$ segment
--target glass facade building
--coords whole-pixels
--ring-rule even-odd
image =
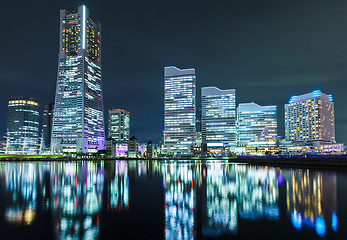
[[[331,141],[335,142],[335,133],[334,110],[334,104],[332,95],[323,94],[319,89],[310,93],[291,97],[288,104],[285,104],[285,137],[287,141],[311,141],[316,140]]]
[[[56,91],[51,144],[51,149],[53,153],[69,152],[80,152],[84,153],[97,151],[105,148],[104,116],[103,109],[102,83],[101,70],[101,24],[92,20],[89,16],[89,10],[84,6],[80,6],[77,12],[64,10],[60,10],[60,50],[58,60],[58,67]]]
[[[237,142],[238,146],[244,146],[251,142],[267,142],[276,141],[277,133],[277,106],[261,106],[255,103],[239,103],[237,110]]]
[[[22,97],[11,97],[8,103],[7,126],[7,142],[6,153],[11,154],[34,154],[38,153],[39,147],[39,105],[38,101],[32,98]]]
[[[216,87],[201,87],[201,93],[202,109],[201,120],[202,142],[204,144],[213,144],[217,143],[222,144],[225,146],[236,146],[236,100],[235,89],[222,90]]]
[[[112,109],[108,111],[108,137],[112,137],[117,143],[124,143],[128,142],[129,138],[130,130],[130,112],[127,111],[123,109]]]
[[[53,120],[54,104],[52,103],[44,106],[43,117],[42,133],[43,139],[43,143],[42,145],[44,149],[50,149],[51,142],[52,128]]]
[[[195,69],[180,69],[176,67],[170,66],[164,68],[164,147],[168,153],[179,154],[188,154],[192,153],[194,142],[195,144],[196,120],[196,84]]]

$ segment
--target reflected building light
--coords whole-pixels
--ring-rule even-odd
[[[116,169],[115,176],[110,185],[110,203],[112,208],[117,209],[119,211],[124,208],[129,206],[129,186],[128,167],[128,163],[123,161],[116,161]]]
[[[293,226],[299,231],[304,227],[305,228],[313,229],[320,237],[324,237],[326,234],[326,227],[331,225],[333,230],[337,232],[337,221],[336,208],[337,204],[336,195],[336,176],[328,173],[323,173],[304,171],[301,170],[297,171],[292,171],[282,174],[286,174],[285,178],[287,182],[286,186],[287,198],[287,209],[291,216]]]
[[[13,223],[23,223],[29,226],[33,222],[36,216],[37,200],[37,190],[38,185],[37,180],[39,175],[37,171],[36,164],[28,163],[8,163],[5,168],[6,173],[5,177],[6,189],[6,195],[13,196],[9,203],[5,205],[5,217],[8,222]]]
[[[24,213],[24,222],[28,225],[30,225],[32,223],[36,216],[36,212],[35,211],[31,209],[27,209]]]
[[[212,164],[207,167],[206,192],[206,207],[207,205],[206,216],[207,220],[203,228],[203,235],[214,236],[219,235],[223,232],[228,232],[237,233],[237,226],[238,222],[237,217],[237,201],[236,197],[237,193],[236,181],[235,177],[229,178],[225,172],[224,165],[216,164]]]
[[[278,198],[278,185],[275,171],[273,169],[269,169],[252,167],[248,167],[248,172],[246,172],[244,176],[241,172],[237,177],[238,197],[237,195],[239,213],[241,218],[252,219],[262,218],[275,219],[279,219]]]
[[[193,187],[193,181],[187,178],[183,177],[193,173],[191,168],[190,170],[190,166],[184,165],[166,165],[163,167],[164,175],[163,173],[165,188],[165,239],[194,239],[194,219],[195,193]]]
[[[100,213],[101,208],[104,177],[103,163],[83,162],[80,164],[76,165],[69,163],[56,163],[51,167],[56,169],[56,175],[51,175],[52,178],[51,183],[52,198],[56,203],[51,205],[51,206],[55,216],[57,229],[57,238],[63,239],[70,238],[90,238],[95,239],[98,235],[100,226],[98,221],[92,221],[93,218],[97,219]],[[83,225],[83,230],[79,232],[79,230]]]
[[[6,221],[12,224],[21,224],[23,219],[23,211],[18,209],[7,208],[4,214]]]
[[[316,231],[319,236],[324,237],[326,233],[326,227],[324,218],[320,217],[317,217],[315,225]]]
[[[335,211],[332,216],[332,224],[331,225],[333,230],[336,232],[338,227],[338,219]]]
[[[294,212],[292,212],[291,216],[291,220],[293,225],[297,230],[301,230],[302,222],[302,220],[301,213],[297,213],[295,210]]]

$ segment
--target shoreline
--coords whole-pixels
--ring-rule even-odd
[[[314,155],[310,156],[240,156],[232,157],[210,158],[212,157],[204,158],[154,158],[150,159],[144,158],[65,158],[67,157],[59,158],[49,158],[51,157],[43,158],[35,158],[31,157],[25,158],[26,157],[18,158],[11,157],[5,158],[1,158],[0,162],[65,162],[88,161],[144,161],[142,160],[151,161],[168,161],[172,162],[193,161],[200,161],[204,162],[217,161],[226,161],[230,163],[255,164],[253,165],[286,166],[309,167],[339,167],[346,168],[343,170],[347,170],[347,155]]]

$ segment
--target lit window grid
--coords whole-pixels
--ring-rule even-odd
[[[275,141],[277,136],[277,110],[271,111],[241,111],[237,110],[237,144],[243,146],[250,142],[262,142]]]
[[[130,114],[129,112],[124,110],[122,111],[115,109],[113,109],[109,111],[108,120],[108,137],[112,137],[116,142],[126,142],[129,140],[130,132]]]
[[[31,100],[23,99],[21,100],[10,100],[8,106],[7,133],[7,153],[12,154],[34,154],[38,153],[39,147],[39,104]]]
[[[204,143],[215,142],[221,142],[227,145],[236,145],[236,97],[235,93],[224,94],[222,89],[220,94],[206,95],[202,97],[202,113],[201,120],[202,140]]]
[[[61,38],[61,52],[66,53],[59,56],[56,99],[56,109],[53,120],[52,142],[56,151],[61,151],[65,146],[76,149],[78,151],[87,152],[90,147],[100,149],[104,149],[104,135],[103,106],[101,80],[100,53],[100,42],[101,36],[99,26],[89,18],[87,20],[87,35],[86,37],[87,47],[85,51],[80,51],[81,45],[81,18],[79,12],[75,14],[68,14],[62,17],[61,22],[61,34],[66,37]],[[71,38],[64,33],[70,32]]]
[[[164,144],[169,147],[171,152],[177,152],[186,153],[190,152],[190,146],[195,144],[196,119],[195,98],[196,94],[195,81],[195,75],[189,75],[185,76],[165,77],[164,84],[164,125],[165,132],[164,135]]]
[[[335,134],[334,111],[334,104],[332,101],[328,100],[323,97],[317,97],[305,100],[291,103],[285,105],[285,132],[286,140],[293,141],[303,141],[320,140],[335,141]]]

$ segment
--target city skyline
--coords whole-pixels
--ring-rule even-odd
[[[347,61],[343,42],[346,34],[343,30],[345,18],[337,9],[347,9],[346,3],[336,1],[328,6],[318,0],[314,13],[309,16],[304,14],[306,10],[311,9],[309,4],[301,3],[297,10],[292,8],[299,3],[287,3],[289,9],[293,10],[293,15],[278,16],[283,7],[272,2],[270,10],[260,3],[252,3],[260,9],[241,4],[235,7],[250,18],[246,20],[239,14],[229,18],[230,13],[222,11],[216,21],[211,19],[217,15],[216,10],[223,7],[227,10],[233,7],[232,3],[215,6],[204,4],[196,7],[203,12],[211,7],[211,14],[207,16],[213,26],[219,26],[214,30],[203,18],[203,14],[195,13],[196,20],[192,20],[189,14],[194,4],[187,2],[187,9],[181,10],[182,20],[170,13],[166,18],[159,14],[165,28],[161,28],[153,22],[156,13],[165,8],[165,4],[159,5],[148,13],[147,18],[141,24],[136,17],[133,21],[126,21],[130,6],[125,3],[120,4],[116,10],[118,14],[116,19],[123,19],[113,27],[115,20],[102,3],[85,2],[86,6],[93,9],[93,17],[103,23],[103,29],[106,33],[103,42],[103,66],[105,97],[105,110],[111,109],[111,106],[125,108],[132,112],[132,135],[137,136],[143,143],[150,139],[159,142],[164,125],[162,115],[163,104],[157,99],[163,99],[162,67],[173,65],[185,68],[194,67],[197,71],[197,102],[199,102],[200,87],[213,85],[223,89],[234,88],[237,92],[237,103],[254,101],[262,105],[278,105],[278,134],[284,136],[284,105],[293,94],[302,94],[317,89],[334,94],[335,101],[336,123],[336,142],[347,142],[347,117],[342,108],[346,100],[343,90],[345,86],[344,80],[346,73],[342,70]],[[6,91],[2,96],[0,106],[5,117],[8,98],[12,96],[29,96],[38,98],[42,106],[52,102],[56,78],[56,60],[58,15],[60,9],[76,9],[80,4],[62,1],[60,4],[42,5],[46,9],[32,16],[34,21],[37,17],[48,20],[43,23],[46,33],[43,37],[48,40],[41,42],[39,53],[36,43],[31,39],[37,31],[28,32],[24,30],[26,23],[20,20],[31,12],[24,7],[17,8],[10,3],[5,4],[4,9],[14,9],[17,13],[18,20],[12,22],[13,29],[17,29],[16,24],[23,23],[23,32],[28,36],[23,37],[21,32],[11,30],[5,40],[9,47],[5,49],[6,62],[3,80]],[[13,47],[12,38],[25,39],[28,51],[24,51],[21,45]],[[40,72],[30,70],[31,62],[40,62]],[[0,130],[4,136],[6,126],[6,118],[2,116]],[[9,55],[8,49],[12,49],[11,55],[15,56],[21,53],[21,62]],[[149,112],[143,111],[140,102],[150,107]],[[140,75],[129,71],[135,64]],[[187,22],[187,27],[177,28],[183,20]],[[109,58],[115,52],[122,60]],[[261,15],[264,20],[258,23],[254,20]],[[155,37],[159,37],[163,43],[158,45]],[[214,42],[208,35],[218,36]],[[256,40],[241,41],[253,36]],[[141,7],[148,9],[153,5],[144,6],[139,3]],[[130,45],[134,46],[133,50],[126,52]],[[130,25],[133,32],[125,31]],[[279,20],[277,25],[271,22],[275,19]],[[117,36],[113,33],[115,29],[119,30]],[[261,34],[257,29],[262,29],[266,32]],[[262,15],[270,12],[267,19]],[[311,35],[304,33],[308,28]],[[267,35],[273,31],[279,34]],[[20,66],[24,71],[16,71]],[[295,14],[299,16],[298,20],[294,19]],[[232,36],[234,41],[227,43]],[[116,66],[115,74],[111,70]],[[114,90],[119,94],[110,94]],[[318,31],[316,25],[322,26]],[[154,37],[146,36],[154,33]],[[142,38],[134,38],[137,34]],[[252,18],[249,13],[255,13]],[[14,82],[16,87],[11,87]]]

